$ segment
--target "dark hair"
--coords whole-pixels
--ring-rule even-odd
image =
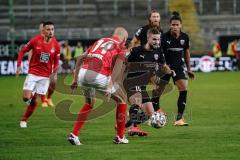
[[[169,22],[171,23],[173,20],[179,20],[182,24],[182,20],[180,15],[179,12],[175,11],[174,12],[173,10],[172,15]]]
[[[151,23],[150,19],[153,13],[158,13],[160,16],[160,12],[159,12],[155,9],[151,10],[151,11],[148,16],[148,26],[149,24],[151,27]],[[159,28],[161,28],[160,25],[160,21],[159,24]]]
[[[153,28],[148,29],[147,34],[147,35],[152,34],[160,34],[160,31],[155,27]]]
[[[44,24],[46,22],[44,21],[40,21],[39,25],[40,24]]]
[[[47,25],[54,25],[54,23],[50,21],[46,21],[44,22],[43,23],[43,27]]]

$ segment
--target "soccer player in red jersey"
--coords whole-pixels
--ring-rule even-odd
[[[88,118],[94,105],[95,89],[104,92],[109,98],[110,96],[117,102],[116,119],[117,126],[116,128],[117,132],[117,136],[112,140],[116,144],[127,144],[128,142],[124,135],[125,131],[126,113],[127,106],[126,101],[126,96],[123,91],[121,87],[120,87],[122,83],[120,79],[122,71],[121,71],[125,57],[126,50],[124,44],[128,37],[128,33],[125,29],[121,27],[117,27],[114,31],[112,38],[102,38],[95,42],[83,55],[78,58],[77,63],[75,69],[74,78],[71,87],[73,89],[80,85],[84,92],[84,95],[86,98],[84,106],[81,109],[75,122],[72,132],[68,138],[69,142],[74,145],[80,145],[81,143],[78,137],[79,132]]]
[[[39,25],[39,31],[41,36],[44,36],[44,27],[43,26],[44,22],[42,21]],[[48,105],[46,100],[45,95],[41,95],[42,107],[47,107]],[[32,55],[32,51],[31,49],[28,53],[28,61],[30,62]]]
[[[50,82],[47,94],[47,100],[45,95],[41,95],[42,108],[43,107],[47,107],[49,106],[53,107],[54,105],[51,98],[53,93],[54,93],[55,87],[56,85],[57,75],[57,73],[53,79],[50,79]],[[39,26],[39,29],[40,35],[44,36],[44,26],[43,28],[44,21],[42,21]],[[32,51],[33,50],[29,51],[28,55],[28,59],[30,63],[30,61],[32,56]],[[54,36],[53,38],[55,38]]]
[[[57,71],[58,67],[59,60],[60,54],[60,47],[57,41],[54,37],[54,24],[51,22],[44,22],[43,26],[44,28],[44,35],[38,35],[30,40],[27,45],[24,46],[20,51],[18,57],[17,69],[16,74],[17,78],[21,70],[21,63],[24,53],[28,52],[32,49],[32,56],[29,65],[29,69],[28,74],[24,83],[23,90],[23,101],[27,103],[27,107],[26,111],[21,120],[20,125],[21,128],[27,128],[27,121],[34,111],[37,105],[37,95],[45,95],[48,89],[49,85],[49,79],[53,78]]]

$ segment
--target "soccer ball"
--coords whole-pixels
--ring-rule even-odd
[[[151,125],[152,127],[157,128],[161,128],[165,126],[167,121],[167,119],[166,115],[162,112],[154,112],[151,117],[150,119]]]

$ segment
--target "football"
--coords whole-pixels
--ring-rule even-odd
[[[151,126],[155,128],[161,128],[165,126],[167,121],[167,115],[166,117],[165,113],[161,112],[154,112],[151,117],[150,119],[151,123]]]

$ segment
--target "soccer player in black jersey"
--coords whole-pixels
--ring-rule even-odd
[[[132,40],[131,43],[131,47],[135,47],[141,45],[145,45],[147,42],[147,33],[150,28],[155,28],[159,30],[159,32],[163,33],[162,28],[161,30],[160,22],[161,18],[160,17],[160,13],[156,10],[152,10],[149,15],[148,18],[148,24],[139,28],[135,34],[135,35]]]
[[[126,127],[131,126],[128,132],[131,136],[136,135],[143,136],[148,134],[137,127],[137,123],[140,123],[148,119],[148,117],[152,115],[154,111],[151,100],[146,90],[146,86],[149,82],[150,78],[157,76],[162,73],[164,74],[166,73],[171,74],[171,70],[166,64],[162,49],[160,46],[160,34],[159,30],[155,28],[150,28],[147,33],[147,43],[141,46],[133,48],[132,49],[128,58],[128,72],[127,79],[125,79],[124,84],[125,89],[127,92],[128,98],[131,105],[129,111],[129,115],[130,119],[126,125]],[[143,112],[138,112],[140,108]]]
[[[173,12],[173,14],[171,18],[170,19],[170,30],[163,35],[162,38],[162,46],[166,61],[170,68],[175,71],[176,75],[175,77],[172,77],[175,85],[176,85],[179,91],[179,95],[177,104],[178,108],[178,110],[176,120],[174,124],[176,126],[186,126],[189,124],[184,121],[183,116],[186,104],[187,96],[187,87],[188,85],[187,74],[190,79],[194,79],[195,77],[194,73],[191,71],[190,62],[189,38],[189,36],[185,33],[181,31],[182,24],[182,20],[178,12]],[[170,75],[166,75],[161,79],[166,81],[168,83],[171,77]],[[187,71],[184,70],[186,64],[186,67]]]
[[[148,29],[153,28],[154,28],[158,29],[162,36],[163,32],[163,31],[160,24],[161,19],[160,14],[157,10],[152,10],[149,15],[148,18],[148,24],[138,29],[133,38],[131,42],[130,48],[131,47],[136,47],[140,45],[145,45],[147,42],[147,35]],[[156,83],[155,79],[152,78],[150,82],[156,86],[156,90],[155,88],[152,92],[152,96],[151,100],[153,104],[154,110],[160,112],[162,111],[159,106],[159,97],[162,93],[164,91],[161,86],[164,86],[165,89],[166,82],[164,81],[158,80]],[[158,83],[158,85],[155,84]]]

